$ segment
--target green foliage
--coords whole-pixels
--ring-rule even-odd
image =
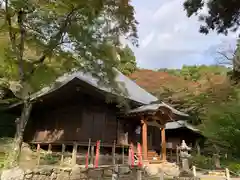
[[[224,147],[225,151],[226,152],[230,153],[236,157],[239,157],[240,149],[239,141],[238,138],[240,134],[240,130],[239,132],[240,126],[240,116],[239,109],[240,107],[239,100],[233,100],[230,102],[225,102],[218,105],[211,106],[208,108],[204,118],[203,128],[202,128],[204,135],[210,139],[219,146]]]
[[[240,107],[239,100],[240,95],[239,92],[240,88],[238,84],[234,84],[228,77],[229,69],[221,66],[194,66],[188,67],[184,66],[181,70],[177,70],[178,77],[184,79],[180,84],[174,83],[170,85],[168,83],[161,88],[158,93],[159,97],[172,104],[178,109],[188,113],[192,116],[191,123],[198,126],[204,136],[208,139],[209,143],[204,148],[207,154],[217,153],[221,155],[226,154],[224,153],[230,154],[234,157],[239,157],[240,151],[240,147],[238,141],[240,125],[240,115],[239,111]]]
[[[214,167],[213,161],[211,157],[209,157],[201,155],[196,155],[192,157],[192,164],[199,168],[206,169],[213,169]]]
[[[181,71],[180,69],[172,69],[162,68],[157,70],[160,72],[166,72],[170,74],[175,76],[179,76]]]
[[[125,46],[124,48],[120,48],[118,49],[119,59],[119,63],[117,67],[119,71],[126,75],[130,75],[131,74],[135,71],[137,70],[137,65],[135,56],[133,52],[130,48],[129,46]]]
[[[197,66],[188,66],[190,67],[186,66],[183,66],[181,70],[180,76],[181,75],[186,79],[190,79],[194,81],[200,80],[199,79],[201,76]]]
[[[51,154],[47,154],[41,157],[41,164],[44,164],[42,163],[49,165],[56,164],[60,162],[61,157],[59,156],[55,156]]]
[[[209,66],[203,65],[198,66],[196,65],[192,66],[188,66],[184,65],[181,69],[159,69],[158,71],[162,72],[166,72],[170,74],[175,76],[182,77],[186,80],[197,81],[204,78],[205,76],[205,79],[207,75],[226,75],[226,73],[231,69],[229,69],[224,66],[213,65]]]
[[[228,167],[229,170],[237,174],[240,174],[240,165],[239,161],[237,162],[230,162],[225,166]]]
[[[184,4],[184,8],[187,12],[187,16],[189,17],[196,14],[199,15],[199,20],[204,23],[204,24],[200,26],[200,32],[203,33],[208,34],[210,30],[214,30],[218,32],[216,33],[221,33],[226,34],[230,31],[234,31],[234,32],[238,30],[239,26],[240,1],[232,0],[206,0],[208,1],[200,0],[185,0]],[[208,11],[207,13],[201,13],[201,11],[204,6],[206,6]]]
[[[231,85],[228,81],[227,74],[229,69],[223,66],[208,66],[202,65],[200,66],[183,66],[182,69],[170,70],[162,70],[165,72],[169,73],[172,77],[168,83],[162,83],[158,90],[154,92],[155,95],[167,102],[171,104],[176,108],[191,115],[191,122],[195,125],[202,123],[202,118],[201,116],[205,114],[205,110],[211,105],[216,103],[220,103],[224,100],[225,101],[229,100],[229,97],[233,96],[234,92]]]
[[[8,138],[4,137],[6,138],[0,138],[0,168],[8,168],[10,163],[11,162],[13,157],[11,153],[13,148],[13,140],[12,138]]]
[[[229,77],[231,77],[231,78],[235,83],[239,83],[240,77],[240,39],[238,39],[237,42],[236,48],[234,53],[233,56],[234,57],[228,58],[227,57],[228,62],[230,59],[230,65],[232,65],[232,71],[228,73]]]
[[[20,153],[22,139],[24,130],[29,118],[32,107],[29,96],[34,92],[45,86],[49,86],[58,76],[75,71],[79,70],[90,73],[102,83],[106,86],[111,87],[112,91],[120,95],[125,95],[120,88],[120,85],[115,82],[116,72],[113,68],[118,66],[117,54],[118,55],[117,49],[121,46],[120,38],[124,37],[131,41],[132,44],[137,45],[137,32],[136,28],[137,22],[134,16],[134,8],[130,5],[129,1],[121,0],[89,0],[85,1],[67,0],[50,1],[22,0],[5,0],[1,2],[0,11],[1,18],[0,23],[0,37],[3,39],[0,54],[0,84],[1,90],[8,89],[12,92],[17,99],[23,102],[23,107],[16,134],[16,138],[14,150],[12,154],[14,161],[9,162],[11,166],[15,166]]]
[[[17,0],[6,0],[4,5],[0,12],[1,17],[5,17],[5,21],[1,21],[2,25],[0,37],[5,41],[1,42],[4,51],[1,51],[0,76],[4,81],[4,85],[12,90],[17,96],[24,97],[30,93],[36,91],[52,82],[58,76],[70,71],[80,69],[85,72],[90,72],[101,81],[107,85],[117,87],[117,85],[114,81],[115,74],[111,67],[116,67],[118,63],[117,58],[117,49],[121,47],[120,37],[127,37],[133,44],[137,45],[137,40],[136,27],[137,23],[134,17],[134,10],[128,1],[121,0],[115,1],[94,1],[90,0],[82,2],[78,1],[58,1],[54,2],[36,1],[27,0],[23,1]],[[13,82],[14,86],[10,86],[9,82]],[[17,93],[20,89],[22,93]]]

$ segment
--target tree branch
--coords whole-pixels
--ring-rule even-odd
[[[25,73],[24,74],[23,58],[24,46],[25,34],[25,30],[23,24],[24,13],[23,10],[20,10],[18,13],[18,24],[20,31],[20,36],[19,51],[19,72],[21,81],[25,80],[24,79]]]
[[[220,52],[216,52],[219,54],[224,57],[228,60],[232,60],[233,59],[227,56],[227,55],[222,52],[218,51]]]
[[[8,26],[9,32],[9,36],[12,48],[12,49],[14,52],[18,61],[19,58],[18,53],[17,54],[16,38],[16,34],[13,32],[12,23],[11,17],[9,13],[9,0],[5,0],[5,15],[6,13],[5,19]]]
[[[64,34],[71,23],[74,13],[77,9],[78,8],[73,8],[71,12],[69,12],[65,19],[60,27],[59,31],[54,35],[50,38],[49,42],[46,49],[43,52],[39,59],[33,63],[33,67],[31,71],[28,76],[29,77],[34,74],[34,73],[37,69],[45,60],[47,56],[51,55],[54,49],[60,44],[59,41],[63,35]]]

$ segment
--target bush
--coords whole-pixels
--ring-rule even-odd
[[[51,164],[56,164],[60,161],[60,157],[59,156],[55,156],[51,154],[48,154],[44,155],[42,158],[41,156],[41,160],[42,160],[44,164],[53,165]]]
[[[5,152],[4,154],[4,152],[0,152],[0,169],[4,167]]]
[[[230,163],[227,167],[228,167],[230,171],[232,171],[237,174],[240,174],[240,161],[239,163],[235,162]]]
[[[227,168],[231,171],[237,174],[240,174],[240,160],[236,159],[224,159],[226,160],[222,160],[221,163],[224,168]]]
[[[13,139],[11,138],[0,138],[0,168],[5,168],[9,167],[10,163],[12,160],[11,154],[13,147]]]
[[[192,164],[199,168],[206,169],[212,169],[214,168],[214,164],[213,163],[212,158],[201,155],[195,155],[197,156],[193,156],[192,160]]]

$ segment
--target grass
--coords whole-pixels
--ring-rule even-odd
[[[10,138],[0,138],[0,169],[3,168],[6,162],[5,161],[6,156],[6,152],[8,152],[10,148],[12,143],[12,139]]]
[[[4,167],[5,152],[4,154],[4,152],[0,152],[0,169]]]

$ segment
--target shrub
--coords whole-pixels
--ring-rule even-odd
[[[232,162],[227,166],[229,169],[230,170],[237,174],[240,174],[240,161],[239,163],[235,162]]]
[[[240,163],[239,159],[235,159],[231,158],[232,159],[226,159],[221,161],[222,166],[225,168],[227,168],[231,171],[237,174],[240,174]]]
[[[41,156],[41,160],[45,163],[44,164],[52,165],[50,164],[56,164],[60,161],[60,157],[59,156],[55,156],[51,154],[47,154],[42,157]]]
[[[192,164],[199,168],[206,169],[213,169],[214,165],[212,159],[212,158],[201,155],[195,155],[197,156],[193,156],[192,160]]]

